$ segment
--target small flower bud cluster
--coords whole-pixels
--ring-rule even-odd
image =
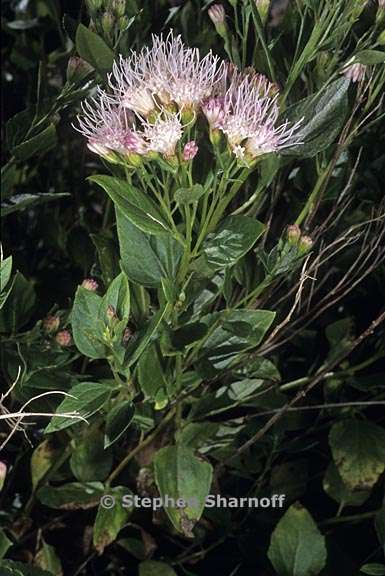
[[[343,70],[343,75],[354,83],[362,82],[366,76],[367,66],[359,63],[353,63],[346,66]]]
[[[59,346],[63,347],[67,347],[71,346],[72,342],[72,338],[71,333],[67,330],[62,330],[57,333],[55,337],[56,342]]]
[[[192,160],[196,155],[198,151],[198,147],[195,141],[193,140],[186,143],[183,150],[183,160],[188,161]]]
[[[50,315],[43,320],[43,327],[44,331],[48,334],[56,333],[60,325],[60,319],[58,316]]]
[[[309,251],[313,245],[313,241],[310,237],[306,235],[302,235],[300,227],[296,224],[292,224],[294,225],[289,225],[286,232],[287,240],[291,244],[297,246],[300,253],[305,253]]]
[[[90,291],[94,292],[98,289],[99,285],[97,281],[92,278],[85,278],[82,282],[81,286],[86,289]]]

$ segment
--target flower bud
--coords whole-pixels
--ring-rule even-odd
[[[262,23],[265,24],[266,21],[268,16],[270,3],[270,0],[255,0],[255,3],[257,7]]]
[[[96,12],[101,9],[103,4],[103,0],[86,0],[86,2],[88,10],[91,14]]]
[[[91,278],[88,278],[84,279],[81,285],[82,287],[86,289],[94,292],[97,290],[99,286],[97,281]]]
[[[62,347],[67,347],[71,345],[72,343],[72,338],[70,332],[67,330],[62,330],[56,334],[55,341],[56,339],[57,344]]]
[[[378,0],[378,9],[376,15],[376,23],[378,24],[382,24],[383,20],[385,20],[385,0]]]
[[[301,231],[298,225],[296,224],[292,224],[294,225],[289,225],[287,229],[287,240],[292,244],[297,244],[301,236]]]
[[[107,318],[112,320],[117,318],[116,309],[110,303],[107,307],[106,314]]]
[[[377,44],[384,46],[385,44],[385,28],[379,35],[377,38]],[[384,17],[385,15],[385,9],[384,11]]]
[[[125,15],[126,4],[126,0],[111,0],[110,9],[119,17],[121,17]]]
[[[132,338],[133,334],[132,330],[128,327],[126,327],[123,334],[123,344],[127,344],[131,338]]]
[[[208,10],[208,14],[211,20],[214,24],[216,26],[219,24],[224,24],[225,22],[225,10],[222,4],[213,4]]]
[[[128,26],[129,22],[129,20],[127,16],[121,16],[118,21],[119,25],[119,29],[122,31],[126,30]]]
[[[224,8],[222,4],[213,4],[208,10],[208,14],[210,18],[214,25],[217,32],[222,38],[226,38],[227,34],[227,29],[225,19],[225,12]]]
[[[312,239],[308,236],[304,235],[306,236],[301,236],[299,243],[299,249],[300,253],[304,253],[308,252],[311,248],[313,244],[313,243]]]
[[[183,150],[183,160],[188,161],[192,160],[196,155],[198,151],[198,147],[195,141],[196,140],[192,140],[188,142],[187,142]]]
[[[113,30],[115,21],[113,14],[109,12],[105,12],[102,17],[101,22],[104,34],[108,37],[110,36]]]
[[[72,83],[79,83],[94,69],[86,61],[79,57],[73,56],[68,60],[67,71],[66,75],[68,81]]]
[[[350,79],[353,83],[361,82],[365,77],[366,72],[367,68],[365,65],[358,63],[354,63],[345,67],[342,72],[344,74],[346,78]]]
[[[1,461],[0,462],[0,491],[2,490],[5,480],[7,472],[7,467],[5,463]]]
[[[60,319],[58,316],[48,315],[43,321],[43,327],[44,331],[48,334],[56,332],[58,330],[60,323]]]

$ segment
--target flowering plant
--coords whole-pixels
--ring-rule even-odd
[[[378,545],[361,529],[354,550],[347,551],[341,527],[371,524],[371,536],[384,534],[383,485],[385,438],[381,425],[384,312],[381,307],[385,226],[382,175],[381,126],[384,82],[383,2],[230,0],[227,4],[186,2],[141,3],[129,0],[86,0],[87,12],[61,15],[50,1],[5,8],[7,87],[25,99],[25,107],[6,122],[7,161],[3,169],[5,236],[1,260],[0,330],[6,387],[0,397],[1,443],[0,481],[4,508],[0,521],[0,573],[45,576],[101,574],[178,575],[257,573],[297,576],[321,575],[339,568],[338,548],[344,550],[350,573],[383,573]],[[25,74],[31,74],[37,90],[25,91]]]

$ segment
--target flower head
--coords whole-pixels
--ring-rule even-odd
[[[271,83],[263,75],[250,71],[243,73],[231,68],[228,72],[229,83],[221,104],[216,110],[213,101],[208,108],[202,107],[207,118],[213,122],[214,109],[217,115],[216,126],[220,128],[226,136],[230,147],[236,157],[242,159],[246,156],[253,158],[263,154],[273,152],[294,143],[293,136],[300,123],[289,127],[288,121],[276,127],[279,114],[279,109],[277,101],[278,95],[277,87]]]
[[[359,63],[352,63],[354,64],[347,65],[343,70],[343,74],[354,83],[360,82],[364,79],[366,74],[367,66],[364,65]]]
[[[182,136],[183,132],[183,127],[181,122],[179,113],[170,113],[163,110],[163,113],[158,115],[154,122],[145,122],[143,125],[143,135],[147,143],[148,151],[157,152],[169,157],[174,156],[175,154],[176,145]]]
[[[225,116],[224,103],[224,97],[212,97],[202,103],[202,110],[207,119],[210,126],[213,129],[222,127]]]
[[[73,127],[88,139],[88,148],[92,151],[111,160],[113,160],[111,152],[116,152],[122,154],[127,154],[134,153],[141,154],[145,152],[145,145],[133,126],[133,121],[129,112],[114,102],[109,95],[99,88],[96,96],[89,99],[82,103],[82,115],[77,116],[78,122],[78,126]]]
[[[152,35],[152,46],[143,48],[139,53],[132,52],[130,57],[126,59],[121,56],[118,62],[114,64],[112,73],[109,77],[109,83],[113,90],[116,97],[122,105],[143,116],[148,116],[158,105],[165,106],[175,101],[179,108],[197,108],[203,99],[209,97],[215,85],[220,79],[224,69],[219,57],[214,55],[210,52],[201,59],[199,49],[185,46],[180,35],[174,36],[172,30],[167,37]]]

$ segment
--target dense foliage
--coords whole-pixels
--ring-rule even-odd
[[[49,0],[9,0],[3,3],[3,94],[2,243],[0,317],[2,382],[0,448],[0,571],[3,576],[160,575],[293,576],[384,575],[385,353],[385,229],[384,170],[385,6],[383,0],[230,0],[222,5],[207,1],[88,0],[84,3]],[[152,505],[168,498],[185,500],[183,506]]]

